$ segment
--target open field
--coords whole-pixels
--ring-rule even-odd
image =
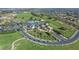
[[[29,20],[31,16],[32,17],[33,16],[30,12],[24,13],[25,12],[20,12],[19,14],[18,12],[15,18],[15,20],[19,20],[24,22]]]
[[[7,49],[11,49],[11,46],[12,42],[20,38],[21,38],[21,36],[19,32],[16,32],[12,33],[0,34],[0,49],[6,50]]]

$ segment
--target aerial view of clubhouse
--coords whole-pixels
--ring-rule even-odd
[[[0,8],[0,50],[79,50],[79,8]]]

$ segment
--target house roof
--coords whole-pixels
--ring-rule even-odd
[[[39,22],[37,21],[28,21],[27,24],[27,26],[35,26],[39,25]]]

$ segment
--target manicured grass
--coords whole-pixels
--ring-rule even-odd
[[[58,31],[64,36],[69,38],[69,37],[73,35],[76,30],[73,26],[72,28],[71,26],[64,23],[60,23],[60,21],[56,20],[52,21],[49,21],[49,26],[53,27],[53,29]],[[64,30],[59,29],[59,28],[63,27],[66,29]]]
[[[49,20],[48,22],[49,26],[53,27],[54,28],[59,28],[63,26],[64,25],[60,24],[57,20]]]
[[[43,19],[48,19],[48,17],[46,16],[42,16]]]
[[[42,19],[39,17],[37,17],[33,15],[29,12],[26,13],[22,12],[21,12],[17,14],[15,20],[21,21],[24,22],[31,20],[35,20],[34,19],[36,20]],[[29,19],[32,18],[33,18],[33,19]]]
[[[79,50],[79,41],[78,41],[75,43],[69,45],[61,46],[48,46],[40,45],[36,43],[34,43],[25,39],[26,40],[22,40],[16,43],[15,45],[17,50]]]
[[[2,31],[4,32],[0,32],[0,34],[6,34],[15,33],[17,31]]]
[[[26,21],[30,19],[29,18],[33,16],[30,12],[24,13],[25,12],[22,12],[18,13],[15,19],[18,20],[22,21]]]
[[[21,38],[21,34],[18,32],[14,32],[14,33],[2,34],[0,34],[0,49],[6,50],[4,49],[10,49],[11,47],[12,42],[20,38]]]
[[[62,35],[68,38],[72,36],[75,32],[76,30],[74,28],[70,28],[68,29],[63,32],[61,32]]]

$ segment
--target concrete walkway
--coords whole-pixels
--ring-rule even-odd
[[[26,38],[23,38],[25,37],[18,39],[13,42],[11,46],[11,50],[15,50],[15,43]]]

